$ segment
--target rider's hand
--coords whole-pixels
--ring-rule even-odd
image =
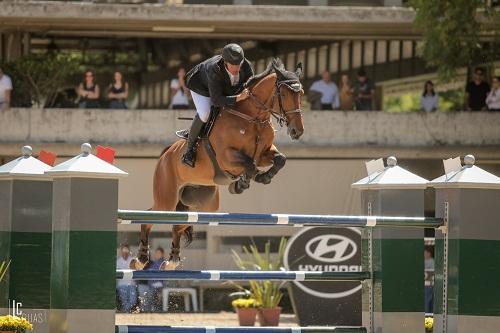
[[[237,102],[242,101],[248,98],[249,96],[249,91],[248,89],[244,89],[239,95],[238,93],[236,100]]]

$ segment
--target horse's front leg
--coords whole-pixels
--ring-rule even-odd
[[[238,167],[244,167],[244,172],[238,180],[234,182],[229,185],[229,189],[230,193],[235,194],[240,194],[245,190],[249,188],[251,179],[258,173],[258,170],[255,162],[253,158],[246,154],[241,151],[234,149],[228,149],[226,157],[230,160],[232,165]]]
[[[279,152],[275,146],[273,145],[270,149],[262,154],[260,164],[263,166],[271,164],[273,165],[266,171],[260,172],[255,175],[254,180],[259,183],[265,184],[269,184],[274,176],[283,168],[286,162],[286,156]]]

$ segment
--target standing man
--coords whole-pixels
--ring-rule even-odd
[[[352,91],[354,95],[355,101],[356,110],[361,111],[369,111],[373,109],[372,107],[375,94],[375,87],[371,80],[368,79],[365,70],[362,68],[358,70],[357,79],[354,84]]]
[[[191,91],[191,95],[196,108],[197,114],[194,119],[189,133],[187,150],[182,158],[182,162],[188,166],[194,168],[196,159],[196,146],[199,135],[205,123],[208,121],[212,107],[234,106],[237,102],[245,100],[249,97],[249,91],[244,88],[244,83],[255,74],[250,63],[244,56],[244,52],[240,45],[232,43],[224,47],[221,54],[208,59],[197,65],[188,72],[186,76],[186,85]]]
[[[5,110],[9,109],[11,102],[12,82],[10,78],[10,77],[3,73],[3,71],[1,67],[0,68],[0,110]]]
[[[331,77],[329,72],[326,69],[322,74],[322,79],[314,82],[310,88],[310,90],[315,91],[321,94],[321,110],[336,110],[340,108],[339,92],[336,84],[331,81]]]
[[[481,67],[477,67],[474,72],[474,79],[467,84],[466,89],[464,106],[466,111],[486,111],[486,99],[488,94],[490,90],[490,87],[488,83],[484,81],[484,71]]]

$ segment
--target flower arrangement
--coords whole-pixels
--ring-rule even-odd
[[[24,318],[15,316],[8,315],[6,316],[0,316],[0,330],[3,331],[10,331],[19,333],[23,333],[27,330],[32,330],[33,326],[29,321]]]
[[[257,300],[250,298],[246,299],[242,298],[239,298],[232,301],[232,306],[237,309],[240,308],[254,308],[259,307],[258,302],[255,301]]]
[[[432,332],[433,330],[433,318],[431,317],[426,317],[425,320],[425,328],[426,332]]]

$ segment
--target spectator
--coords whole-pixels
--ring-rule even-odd
[[[163,281],[159,280],[152,280],[148,281],[150,289],[151,305],[151,312],[162,312],[162,291],[164,286]],[[155,252],[154,257],[154,261],[148,269],[159,270],[161,266],[165,260],[164,255],[164,250],[162,247],[158,247]]]
[[[130,312],[133,307],[137,302],[137,293],[135,281],[118,280],[117,285],[117,292],[120,305],[118,308],[121,311],[126,312]],[[120,257],[118,258],[116,263],[117,269],[129,269],[130,261],[133,259],[130,255],[130,250],[129,245],[125,244],[120,247]]]
[[[321,110],[330,110],[339,109],[340,106],[338,89],[335,83],[331,81],[331,77],[329,72],[325,70],[322,74],[322,79],[314,82],[310,88],[311,91],[315,91],[321,94]]]
[[[94,83],[94,75],[92,71],[86,71],[85,73],[84,82],[80,83],[78,90],[78,94],[80,98],[79,108],[98,108],[99,106],[98,100],[100,95],[99,86]]]
[[[3,73],[3,71],[1,67],[0,68],[0,110],[5,110],[9,109],[11,102],[12,82],[10,78],[10,77]]]
[[[139,292],[140,304],[140,308],[141,312],[151,312],[160,311],[162,308],[161,296],[163,287],[163,282],[159,280],[153,280],[149,281],[140,281],[138,286]],[[163,262],[165,261],[164,256],[164,251],[162,247],[158,247],[154,254],[154,260],[151,260],[150,264],[144,269],[151,270],[159,270]]]
[[[354,110],[354,102],[353,95],[351,89],[352,89],[350,81],[348,76],[344,74],[341,78],[340,93],[340,103],[341,107],[340,107],[342,111],[349,111]]]
[[[185,75],[186,73],[184,68],[179,68],[177,75],[177,79],[172,79],[170,86],[170,96],[172,96],[171,108],[175,110],[178,109],[189,109],[189,102],[188,98],[189,90],[185,84]]]
[[[493,78],[492,83],[492,87],[486,99],[487,106],[490,111],[495,111],[500,112],[500,76],[497,76]]]
[[[354,95],[355,101],[356,110],[361,111],[368,111],[372,110],[372,106],[374,98],[375,92],[375,87],[373,83],[367,77],[365,70],[362,68],[359,69],[357,74],[358,78],[354,85],[353,89],[351,90]]]
[[[474,70],[474,80],[469,82],[466,87],[465,100],[465,109],[468,111],[482,111],[486,110],[486,98],[490,89],[490,87],[487,82],[484,81],[484,70],[479,67]]]
[[[420,99],[420,109],[426,112],[428,112],[437,111],[439,107],[438,100],[438,96],[435,92],[434,89],[434,85],[432,81],[426,81],[423,93]]]
[[[114,73],[114,82],[109,86],[108,91],[108,97],[110,100],[110,109],[127,109],[126,101],[128,97],[129,88],[127,82],[123,82],[123,77],[121,72],[118,71]]]

